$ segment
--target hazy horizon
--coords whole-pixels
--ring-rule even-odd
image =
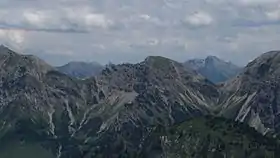
[[[40,58],[46,62],[50,65],[56,67],[64,66],[65,65],[70,63],[79,62],[90,63],[94,63],[99,64],[105,66],[107,64],[111,63],[115,64],[119,64],[128,63],[133,64],[141,62],[145,60],[145,58],[150,57],[148,56],[147,56],[143,58],[138,59],[138,61],[131,62],[130,60],[126,61],[114,63],[108,59],[109,60],[105,63],[102,63],[91,59],[83,60],[71,60],[64,62],[66,63],[53,64],[44,59],[44,57],[37,56],[36,54],[32,54],[20,52],[18,52],[15,50],[6,45],[2,44],[2,46],[9,48],[7,49],[12,49],[12,51],[14,51],[19,54],[26,55],[34,55]],[[226,62],[229,62],[237,66],[242,67],[248,64],[247,62],[245,65],[239,65],[229,60],[226,60],[217,56],[213,55],[206,55],[206,56],[199,58],[189,58],[185,60],[184,59],[178,60],[170,58],[171,57],[162,56],[163,57],[183,63],[190,60],[197,60],[206,59],[208,57],[213,56],[218,58]],[[149,55],[152,56],[154,55]],[[160,56],[162,55],[158,55]]]

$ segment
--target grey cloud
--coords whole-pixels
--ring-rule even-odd
[[[217,55],[227,60],[231,60],[239,64],[244,64],[261,53],[275,49],[279,49],[280,35],[279,37],[280,12],[278,18],[279,0],[198,0],[80,0],[26,0],[22,1],[18,0],[1,0],[0,5],[0,42],[7,44],[24,53],[32,53],[40,56],[49,62],[57,65],[72,60],[95,60],[106,64],[108,61],[117,62],[136,62],[144,58],[149,55],[163,55],[181,61],[196,57],[203,57],[207,55]]]
[[[3,28],[18,29],[39,31],[62,32],[71,32],[69,31],[78,32],[88,32],[96,28],[103,28],[105,29],[110,27],[113,25],[113,21],[107,18],[105,14],[99,13],[95,13],[91,8],[85,7],[79,8],[75,8],[61,7],[63,8],[53,10],[49,9],[41,8],[26,8],[4,9],[0,11],[0,23]]]

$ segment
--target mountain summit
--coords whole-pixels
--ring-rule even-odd
[[[273,132],[280,133],[280,114],[280,102],[279,98],[280,90],[279,83],[280,85],[280,51],[273,51],[264,54],[259,57],[247,65],[244,70],[240,75],[233,79],[225,83],[224,87],[223,87],[230,97],[227,97],[228,99],[221,103],[222,107],[221,113],[223,116],[230,117],[242,122],[247,122],[251,126],[255,128],[262,133]]]
[[[185,66],[189,68],[191,68],[195,70],[214,83],[224,82],[225,81],[231,78],[236,76],[241,70],[239,67],[229,62],[226,62],[222,60],[217,57],[213,56],[208,56],[207,58],[203,59],[196,59],[190,60],[184,63]]]
[[[10,49],[2,45],[1,47],[0,45],[0,64],[1,68],[0,73],[4,75],[5,76],[4,74],[14,75],[14,76],[22,74],[28,74],[38,78],[40,77],[48,71],[52,70],[53,68],[42,60],[36,57],[37,56],[27,55],[21,55],[16,53]]]

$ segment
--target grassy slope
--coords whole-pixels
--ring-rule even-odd
[[[55,158],[51,151],[49,151],[41,146],[40,144],[36,144],[24,143],[16,141],[12,142],[8,143],[10,144],[5,145],[5,147],[0,149],[0,157],[3,158]]]
[[[272,158],[280,156],[279,152],[279,144],[275,140],[268,138],[264,137],[253,129],[244,124],[239,123],[226,120],[222,118],[217,118],[208,117],[204,118],[198,118],[185,122],[174,127],[167,131],[162,138],[164,141],[164,149],[166,157],[171,158],[222,158],[226,157],[235,158]]]

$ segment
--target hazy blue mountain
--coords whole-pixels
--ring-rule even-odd
[[[225,81],[230,79],[234,77],[239,73],[240,73],[242,69],[239,67],[229,62],[224,61],[214,56],[209,56],[205,59],[196,59],[190,60],[184,63],[185,66],[191,68],[192,68],[214,83],[224,82]]]
[[[67,64],[56,68],[61,72],[73,77],[82,78],[86,78],[94,76],[100,73],[104,67],[100,64],[96,62],[71,62]]]

